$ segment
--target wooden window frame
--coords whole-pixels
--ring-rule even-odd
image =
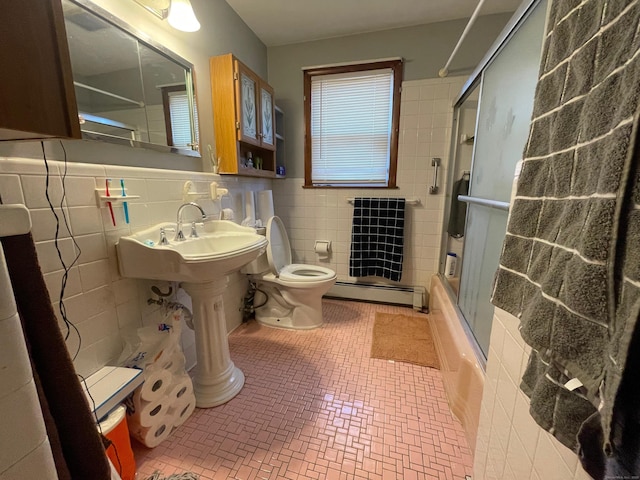
[[[304,188],[384,188],[388,189],[396,188],[399,131],[401,90],[403,77],[403,59],[397,59],[335,66],[330,66],[307,69],[303,71],[304,95],[304,111],[305,133],[304,151],[305,173],[305,179]],[[313,185],[312,180],[311,119],[311,84],[313,76],[349,73],[371,70],[378,70],[392,68],[394,85],[393,96],[389,173],[387,186],[368,186],[363,184],[359,185],[355,182],[351,185]]]
[[[173,146],[173,138],[171,121],[170,108],[169,94],[175,92],[186,92],[186,85],[173,85],[161,87],[163,106],[165,125],[165,129],[167,137],[167,146]]]

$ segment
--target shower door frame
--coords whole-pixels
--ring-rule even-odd
[[[476,120],[474,128],[474,138],[477,131],[477,118],[480,111],[479,107],[482,100],[482,76],[478,74],[469,79],[463,87],[454,104],[454,108],[451,143],[449,153],[449,161],[446,182],[449,194],[445,195],[444,215],[439,266],[438,275],[450,300],[467,339],[475,354],[478,362],[485,371],[486,368],[487,357],[480,347],[471,328],[458,304],[459,290],[455,291],[444,274],[447,254],[449,237],[446,226],[453,200],[451,189],[456,179],[456,163],[460,142],[458,141],[460,133],[460,108],[471,94],[478,88],[478,107],[476,113]],[[462,276],[462,264],[464,260],[464,244],[463,246],[463,255],[458,261],[456,267]],[[473,165],[475,157],[475,145],[474,143],[470,169],[470,179],[473,172]],[[466,218],[465,220],[465,235],[466,231]]]

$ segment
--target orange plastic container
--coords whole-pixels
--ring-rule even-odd
[[[106,451],[108,457],[119,474],[122,480],[135,480],[136,466],[134,456],[131,446],[128,427],[126,419],[126,407],[121,404],[110,412],[104,420],[100,424],[100,430],[105,437],[109,439],[112,443]]]

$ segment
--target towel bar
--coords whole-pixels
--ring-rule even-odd
[[[494,208],[505,211],[509,211],[511,205],[507,202],[505,202],[477,197],[462,195],[458,195],[458,200],[469,204],[474,204]]]
[[[405,202],[408,205],[421,205],[421,199],[417,198],[415,199],[406,199]],[[347,198],[347,202],[351,204],[353,204],[355,199],[353,198]]]

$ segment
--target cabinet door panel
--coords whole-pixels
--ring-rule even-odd
[[[260,144],[258,120],[258,81],[253,74],[238,64],[238,76],[239,80],[238,111],[239,131],[238,136],[239,140],[253,144],[258,145]]]
[[[81,138],[80,128],[62,9],[60,0],[8,0],[2,2],[2,26],[0,30],[0,63],[3,67],[0,73],[0,140],[15,140],[54,137],[65,138]]]
[[[261,135],[262,145],[264,148],[275,149],[274,113],[273,91],[268,88],[263,84],[260,89],[261,95],[261,101],[260,105],[261,115]]]

